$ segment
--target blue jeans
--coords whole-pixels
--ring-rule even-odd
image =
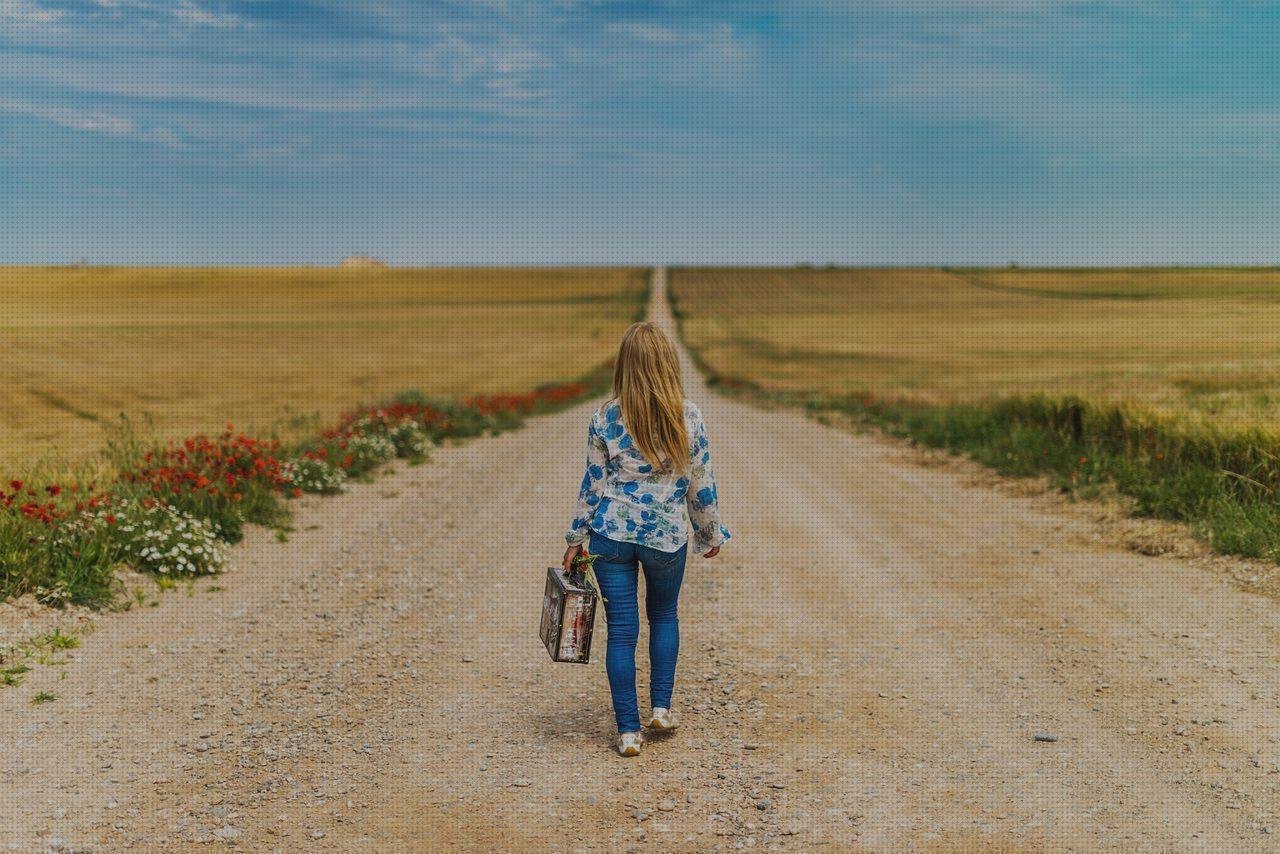
[[[641,730],[636,687],[635,649],[638,641],[639,623],[637,598],[638,566],[644,570],[646,611],[649,624],[650,688],[652,707],[670,708],[679,646],[678,599],[685,568],[687,546],[671,554],[631,543],[615,541],[593,531],[590,538],[590,552],[599,556],[593,566],[603,594],[607,628],[606,666],[619,733]]]

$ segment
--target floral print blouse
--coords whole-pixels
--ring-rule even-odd
[[[721,545],[732,536],[719,520],[716,486],[711,465],[708,439],[702,415],[694,404],[685,401],[685,418],[691,447],[687,472],[657,473],[636,448],[621,418],[621,407],[613,400],[596,411],[589,424],[587,463],[579,494],[577,512],[565,539],[570,545],[583,543],[592,531],[618,541],[630,542],[668,553],[678,551],[688,540],[686,520],[692,523],[696,549],[703,551]]]

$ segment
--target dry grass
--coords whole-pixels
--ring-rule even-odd
[[[0,365],[0,471],[27,472],[40,459],[54,465],[85,460],[103,441],[102,425],[124,412],[134,419],[149,415],[162,435],[217,429],[228,420],[243,428],[266,430],[300,414],[331,418],[346,408],[409,388],[446,396],[531,389],[542,382],[578,377],[612,354],[622,330],[640,312],[646,285],[645,271],[626,269],[448,269],[351,271],[328,269],[0,268],[0,340],[6,357]]]
[[[977,400],[1017,393],[1077,394],[1101,402],[1130,402],[1187,419],[1232,426],[1280,427],[1280,365],[1276,360],[1276,330],[1280,328],[1280,269],[1168,269],[1081,270],[801,269],[692,269],[673,272],[673,291],[686,339],[715,373],[753,381],[770,390],[840,394],[863,391],[936,403]]]

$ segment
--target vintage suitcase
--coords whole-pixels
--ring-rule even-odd
[[[578,573],[571,579],[560,567],[548,568],[540,632],[541,638],[553,661],[584,664],[588,664],[598,595]]]

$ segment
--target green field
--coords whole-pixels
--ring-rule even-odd
[[[753,382],[768,390],[838,394],[860,393],[932,403],[971,402],[1028,393],[1075,394],[1094,401],[1136,404],[1198,423],[1280,426],[1280,269],[897,269],[687,269],[672,272],[673,297],[687,342],[712,373]]]
[[[226,421],[262,434],[300,414],[331,419],[347,408],[410,388],[441,396],[525,391],[547,381],[576,378],[612,355],[623,328],[642,311],[647,273],[636,269],[334,269],[54,268],[0,267],[0,336],[6,356],[0,366],[0,475],[23,474],[40,460],[54,466],[90,459],[103,440],[102,426],[123,412],[135,420],[148,416],[163,437],[220,429]]]

